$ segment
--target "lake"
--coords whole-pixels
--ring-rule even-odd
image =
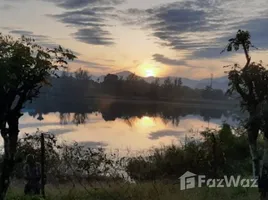
[[[158,146],[172,144],[180,144],[185,141],[185,137],[199,137],[198,132],[208,128],[218,128],[224,121],[235,127],[237,123],[232,114],[233,107],[220,107],[216,106],[208,108],[208,106],[198,105],[187,105],[156,103],[125,103],[114,101],[93,100],[82,104],[70,102],[58,103],[57,105],[42,101],[28,106],[29,112],[25,111],[24,115],[20,120],[20,126],[21,134],[26,133],[35,133],[37,129],[55,134],[62,140],[71,141],[75,141],[91,147],[103,147],[125,151],[139,151]]]

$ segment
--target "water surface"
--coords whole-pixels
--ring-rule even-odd
[[[210,108],[205,108],[201,106],[185,106],[165,104],[147,104],[123,103],[115,102],[106,104],[98,102],[78,106],[71,104],[59,108],[42,104],[41,106],[34,105],[34,110],[24,114],[20,121],[20,126],[21,134],[26,133],[32,133],[39,129],[43,131],[54,133],[61,139],[69,141],[75,141],[93,147],[105,147],[114,149],[138,151],[147,149],[154,146],[167,145],[172,143],[177,144],[184,142],[186,137],[199,137],[198,133],[206,128],[218,128],[224,121],[234,126],[237,122],[233,118],[228,109]]]

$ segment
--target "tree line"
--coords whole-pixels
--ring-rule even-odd
[[[133,99],[164,100],[178,100],[189,99],[212,100],[228,100],[228,98],[225,94],[225,92],[219,89],[213,89],[210,85],[203,89],[193,89],[183,85],[181,78],[170,79],[170,77],[166,78],[162,85],[157,77],[151,84],[135,74],[132,74],[125,78],[112,74],[107,74],[102,81],[94,81],[88,71],[79,69],[73,73],[65,71],[60,75],[60,78],[51,77],[52,87],[44,87],[41,91],[42,95],[49,96],[61,96],[65,99],[67,98],[71,99],[74,97],[83,101],[84,98],[90,97],[108,95],[115,97],[121,97],[127,99]]]

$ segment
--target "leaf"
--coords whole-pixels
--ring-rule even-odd
[[[228,45],[227,50],[228,52],[232,51],[232,46],[230,45]]]

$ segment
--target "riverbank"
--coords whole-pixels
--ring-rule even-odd
[[[136,97],[130,98],[119,97],[111,96],[93,96],[88,98],[97,99],[109,100],[113,101],[122,102],[142,103],[151,103],[166,104],[185,105],[210,105],[231,106],[236,106],[238,102],[234,101],[225,101],[213,100],[193,99],[171,99],[161,98],[157,100],[152,100],[144,98],[140,98]]]
[[[170,99],[162,97],[154,100],[146,98],[140,97],[128,97],[130,98],[125,97],[106,95],[96,95],[92,96],[85,96],[83,100],[95,100],[104,102],[109,103],[117,102],[119,103],[150,104],[163,104],[172,105],[196,107],[204,106],[206,108],[214,108],[219,109],[233,108],[237,106],[239,102],[234,100],[218,100],[198,99],[188,99],[184,98],[176,99]],[[74,103],[80,103],[78,99],[64,99],[64,101],[74,101]],[[55,95],[54,98],[58,98]]]

